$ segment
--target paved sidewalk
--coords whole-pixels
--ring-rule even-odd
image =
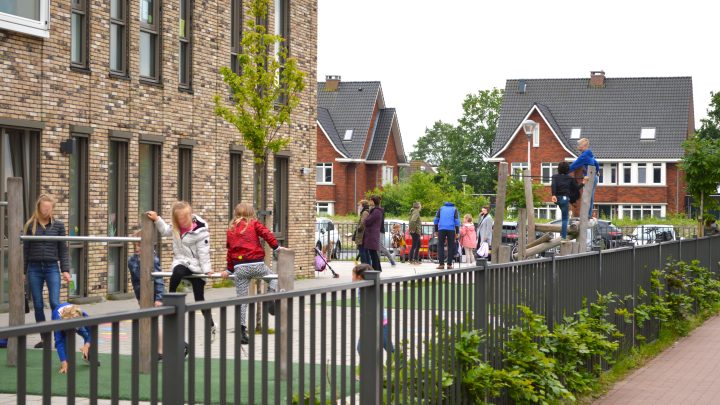
[[[716,316],[707,321],[688,336],[675,343],[673,346],[617,384],[613,388],[607,395],[595,402],[595,404],[720,404],[720,317]]]

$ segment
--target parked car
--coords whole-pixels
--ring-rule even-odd
[[[419,259],[431,259],[436,257],[436,252],[432,252],[432,256],[429,250],[430,241],[433,239],[434,229],[434,224],[431,222],[422,222],[421,238],[421,242],[419,252]],[[410,235],[408,227],[405,227],[405,233],[406,245],[409,253],[409,250],[412,245],[412,238]]]
[[[518,226],[517,222],[509,221],[504,221],[502,227],[502,234],[501,243],[513,246],[517,243],[519,234],[518,230]],[[541,232],[536,232],[536,238],[542,237],[543,233]]]
[[[623,234],[622,230],[611,222],[606,220],[598,220],[598,231],[605,244],[605,248],[612,248],[630,245],[632,244],[631,238],[628,236]]]
[[[316,228],[315,233],[316,247],[321,250],[327,245],[332,247],[330,251],[331,258],[337,259],[342,249],[342,244],[338,233],[332,220],[328,218],[318,217],[316,220]]]
[[[594,247],[607,248],[611,245],[605,242],[600,230],[600,221],[607,222],[603,225],[608,229],[607,224],[608,221],[599,220],[595,220],[596,224],[591,227],[589,222],[586,237],[586,242],[588,251]],[[561,218],[553,221],[551,221],[550,224],[560,225],[562,222]],[[561,236],[559,232],[553,234],[553,238]]]
[[[675,240],[677,236],[673,225],[664,225],[649,224],[645,225],[637,225],[630,236],[636,245],[643,245],[668,241]]]

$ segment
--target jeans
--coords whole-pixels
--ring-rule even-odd
[[[421,235],[418,233],[410,233],[410,234],[412,238],[412,243],[409,255],[409,260],[412,261],[419,261],[419,253],[421,241]]]
[[[43,283],[47,283],[48,293],[51,311],[60,305],[59,301],[60,291],[60,272],[57,262],[28,262],[27,277],[31,292],[35,314],[35,321],[41,322],[46,320],[44,311],[43,294]]]
[[[378,250],[367,249],[366,251],[369,258],[370,259],[370,263],[374,270],[378,271],[382,271],[379,254],[378,255]]]
[[[456,234],[454,230],[438,230],[438,245],[437,243],[438,252],[439,264],[444,264],[445,258],[445,251],[444,247],[447,239],[447,264],[452,265],[455,256],[456,238]]]
[[[360,258],[360,262],[366,264],[371,264],[370,258],[369,258],[367,249],[366,249],[362,246],[358,246],[358,253]]]
[[[569,196],[559,196],[556,204],[560,207],[562,215],[561,236],[565,240],[567,236],[567,230],[569,219]]]

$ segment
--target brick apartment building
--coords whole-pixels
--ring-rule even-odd
[[[625,78],[607,78],[603,71],[596,71],[589,78],[567,79],[507,80],[491,161],[506,161],[512,173],[528,168],[528,149],[530,149],[531,176],[544,184],[544,205],[536,208],[536,216],[543,218],[560,218],[559,210],[550,201],[550,179],[560,161],[572,161],[578,156],[577,139],[588,138],[593,152],[601,167],[600,179],[595,196],[595,210],[604,218],[632,218],[663,217],[670,213],[684,212],[686,201],[684,176],[677,166],[684,154],[682,143],[694,130],[692,79],[687,77]],[[523,122],[529,119],[538,123],[528,147],[528,139],[522,127]]]
[[[213,96],[218,93],[230,97],[218,71],[223,64],[235,67],[247,5],[241,0],[174,0],[124,0],[90,1],[11,0],[0,2],[0,200],[6,200],[6,177],[23,177],[26,216],[39,193],[49,193],[57,199],[56,214],[74,235],[127,235],[137,228],[142,212],[153,208],[168,218],[172,204],[179,199],[190,200],[196,212],[210,223],[213,270],[225,267],[225,231],[233,205],[241,201],[252,202],[253,160],[236,129],[213,115]],[[313,275],[311,251],[314,228],[314,179],[308,173],[315,163],[316,69],[317,5],[315,0],[277,0],[271,3],[268,30],[283,35],[307,81],[300,106],[293,112],[291,128],[282,128],[295,140],[284,152],[268,157],[267,208],[273,212],[265,219],[285,246],[295,248],[297,275]],[[71,260],[76,289],[70,294],[79,298],[122,297],[130,290],[126,261],[130,248],[122,244],[71,244]],[[171,260],[171,241],[162,241],[161,262],[167,266]],[[0,268],[5,271],[7,263],[5,251]]]
[[[396,109],[386,107],[380,82],[342,82],[340,76],[328,76],[325,82],[319,82],[317,97],[318,113],[317,118],[316,209],[318,214],[336,214],[343,215],[355,212],[356,202],[363,198],[368,191],[389,183],[397,182],[400,172],[400,167],[408,165],[403,146]]]

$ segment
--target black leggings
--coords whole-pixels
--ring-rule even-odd
[[[382,271],[379,254],[378,255],[378,250],[374,250],[368,249],[367,251],[370,262],[374,270],[378,271]]]
[[[409,260],[412,261],[419,261],[419,253],[421,241],[421,235],[418,233],[410,233],[410,234],[412,238],[412,243],[409,255]]]
[[[193,275],[194,273],[184,265],[178,265],[173,268],[171,277],[170,278],[169,290],[171,293],[176,292],[177,288],[185,276]],[[193,293],[195,301],[196,302],[204,301],[204,291],[205,281],[201,278],[190,278],[186,279],[191,283],[193,289]],[[203,315],[207,318],[210,317],[211,323],[215,324],[210,316],[210,310],[202,310]]]

